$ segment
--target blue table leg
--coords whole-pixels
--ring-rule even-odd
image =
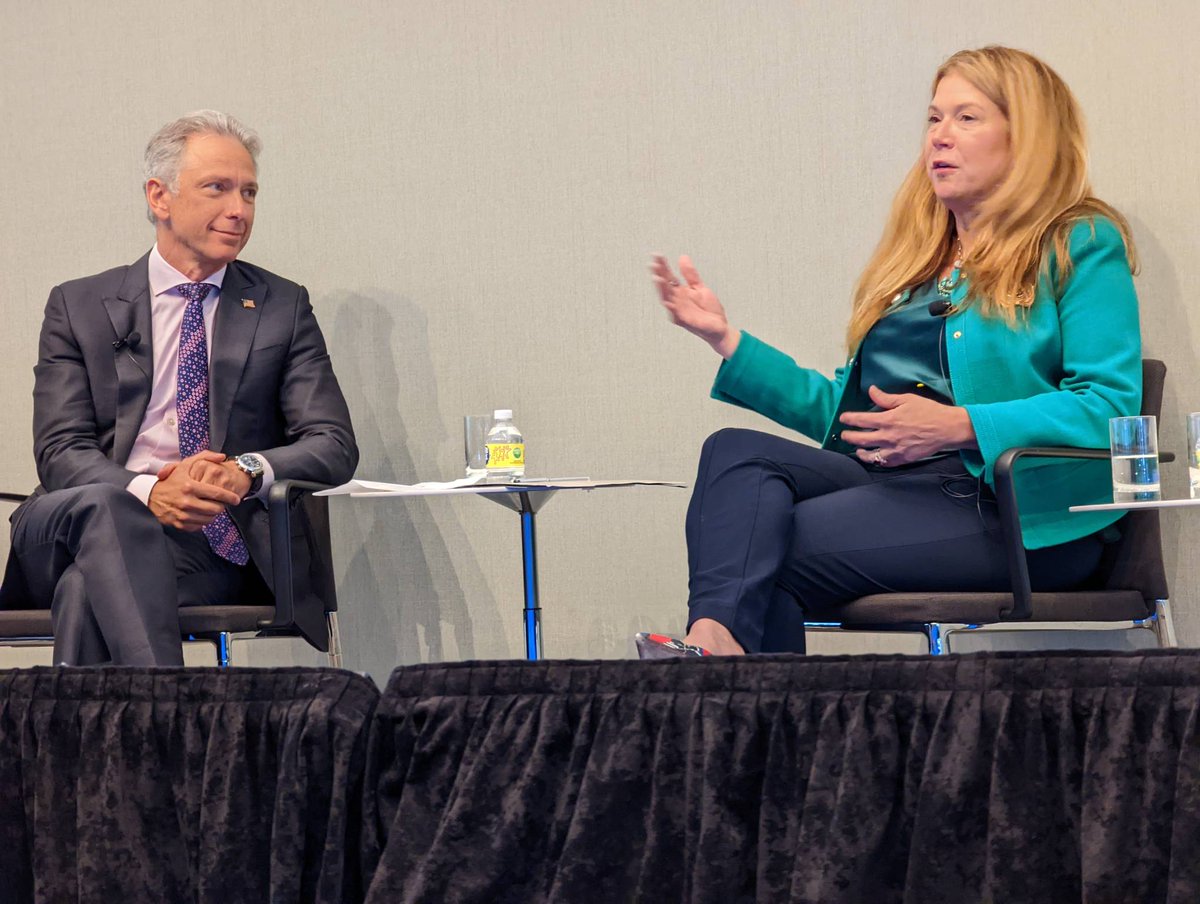
[[[524,581],[524,603],[522,611],[526,659],[535,662],[543,657],[541,622],[541,611],[539,603],[535,522],[535,513],[555,494],[553,489],[541,487],[533,489],[511,487],[505,492],[484,493],[483,498],[490,499],[518,513],[521,520],[522,566]]]
[[[524,607],[523,611],[526,658],[532,661],[541,659],[543,655],[541,629],[541,610],[539,605],[536,555],[535,513],[524,498],[520,513],[524,586]],[[522,498],[528,494],[521,493]]]

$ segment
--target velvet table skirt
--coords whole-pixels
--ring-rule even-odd
[[[1200,900],[1200,652],[1159,651],[1135,654],[985,654],[950,657],[778,657],[650,662],[508,662],[421,666],[396,670],[374,716],[367,767],[363,850],[368,902],[922,902],[1192,902]]]
[[[206,904],[355,901],[363,897],[362,874],[357,858],[367,728],[379,692],[369,680],[346,671],[303,669],[38,669],[0,672],[0,902],[194,902]]]
[[[467,663],[398,669],[381,700],[373,685],[352,673],[327,670],[34,670],[0,673],[0,901],[395,902],[976,902],[1192,902],[1200,899],[1200,652],[1173,651],[1136,654],[994,654],[939,658],[867,657],[638,662]]]

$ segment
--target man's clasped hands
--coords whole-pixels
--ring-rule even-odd
[[[157,474],[158,481],[150,493],[149,508],[162,524],[185,531],[199,531],[228,507],[238,505],[250,490],[251,478],[222,453],[206,450],[188,457],[177,463],[168,463]]]

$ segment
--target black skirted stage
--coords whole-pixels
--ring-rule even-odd
[[[1155,651],[1135,654],[983,654],[949,657],[781,657],[652,662],[494,662],[421,666],[397,669],[383,695],[362,676],[331,670],[20,670],[0,674],[0,901],[8,901],[729,902],[1193,902],[1200,899],[1200,651]]]

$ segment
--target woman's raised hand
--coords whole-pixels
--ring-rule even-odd
[[[652,257],[650,271],[662,303],[673,323],[682,327],[705,341],[724,358],[730,358],[740,339],[740,333],[729,325],[724,309],[714,292],[702,282],[689,256],[680,256],[679,267],[682,280],[676,278],[665,258],[655,253]]]

